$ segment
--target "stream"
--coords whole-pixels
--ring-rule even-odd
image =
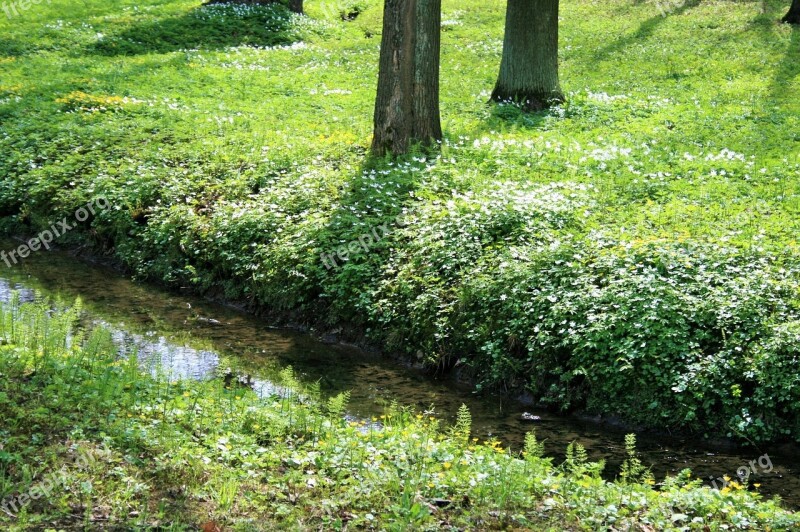
[[[422,410],[434,409],[435,415],[449,423],[462,403],[472,412],[474,436],[484,439],[495,437],[514,449],[521,449],[525,433],[535,428],[538,440],[544,440],[546,452],[559,463],[569,442],[578,442],[585,446],[592,460],[606,460],[605,476],[614,478],[625,455],[624,438],[627,431],[589,420],[541,411],[517,401],[486,393],[476,394],[467,386],[448,379],[441,380],[419,371],[349,346],[324,343],[305,333],[273,327],[246,312],[199,298],[132,281],[111,268],[90,263],[60,251],[40,251],[11,268],[0,262],[0,300],[7,300],[13,290],[20,291],[23,301],[43,297],[69,304],[80,296],[89,321],[109,327],[121,351],[136,351],[140,359],[156,362],[175,377],[198,378],[220,378],[229,370],[261,393],[272,393],[278,372],[291,365],[301,382],[319,382],[324,396],[350,390],[349,415],[359,419],[379,415],[392,400]],[[736,480],[737,470],[744,467],[750,469],[750,484],[759,483],[762,495],[780,495],[789,508],[800,509],[800,447],[787,445],[766,445],[759,448],[743,448],[672,436],[643,433],[637,435],[639,455],[646,466],[650,466],[658,481],[687,467],[707,483],[726,474]],[[13,249],[18,243],[0,239],[0,249]],[[538,422],[522,421],[524,411],[539,417]]]

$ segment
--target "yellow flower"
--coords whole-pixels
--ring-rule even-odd
[[[445,462],[443,465],[444,469],[450,469],[452,465],[450,462]]]

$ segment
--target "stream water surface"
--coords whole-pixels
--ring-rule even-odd
[[[368,417],[378,415],[391,400],[422,410],[434,408],[437,416],[450,421],[461,404],[466,404],[472,413],[475,436],[485,439],[495,437],[515,449],[520,449],[526,432],[535,429],[538,438],[545,441],[546,452],[559,462],[568,443],[577,441],[586,447],[593,460],[605,459],[608,478],[614,477],[624,456],[624,430],[595,422],[538,411],[519,402],[489,394],[474,394],[469,387],[447,380],[438,380],[424,373],[351,347],[321,342],[304,333],[274,327],[238,309],[131,281],[113,269],[83,261],[65,252],[39,252],[11,268],[0,262],[0,299],[7,300],[13,290],[19,291],[24,299],[43,297],[69,302],[80,296],[90,321],[110,327],[121,350],[135,350],[141,359],[158,361],[173,375],[191,378],[221,378],[228,370],[250,383],[257,391],[270,392],[278,372],[291,365],[300,379],[309,383],[319,381],[324,395],[350,390],[349,416]],[[735,478],[740,467],[751,469],[750,482],[761,484],[760,493],[780,495],[788,506],[800,510],[800,455],[797,447],[776,445],[745,449],[671,436],[644,433],[636,436],[643,463],[652,467],[658,481],[687,467],[707,482],[724,475]],[[541,417],[537,422],[522,421],[523,411]],[[0,250],[16,247],[14,242],[0,240]]]

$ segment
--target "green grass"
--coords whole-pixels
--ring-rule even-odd
[[[100,194],[115,206],[59,242],[91,243],[114,254],[138,276],[245,301],[284,318],[334,329],[346,324],[354,336],[446,368],[460,360],[471,366],[480,384],[525,387],[554,408],[620,414],[632,421],[754,441],[800,440],[800,382],[790,370],[798,356],[800,254],[797,245],[800,205],[800,32],[777,22],[787,2],[707,1],[687,4],[664,18],[651,2],[562,2],[561,61],[566,104],[547,113],[528,115],[513,106],[486,105],[500,61],[503,3],[445,1],[441,108],[447,138],[438,154],[418,153],[396,162],[368,159],[381,15],[379,1],[358,2],[362,13],[350,23],[337,16],[356,2],[308,2],[309,18],[294,16],[279,7],[202,7],[198,1],[52,1],[0,22],[0,151],[0,214],[7,231],[33,233]],[[335,269],[327,269],[320,258],[388,221],[391,233]]]
[[[800,517],[734,482],[719,492],[706,487],[687,470],[657,483],[636,457],[634,436],[625,439],[629,454],[616,481],[608,482],[599,477],[604,464],[587,462],[584,448],[572,444],[562,465],[541,456],[542,446],[530,433],[524,449],[507,449],[497,440],[481,442],[471,438],[469,411],[463,406],[453,427],[441,427],[438,419],[394,405],[373,420],[349,420],[343,417],[348,394],[321,401],[318,388],[303,388],[287,368],[273,395],[260,398],[250,389],[225,387],[222,378],[203,381],[172,381],[140,369],[136,358],[120,359],[107,331],[75,329],[81,306],[53,312],[46,303],[20,305],[18,299],[0,309],[0,480],[0,525],[9,530],[118,529],[195,530],[216,525],[227,530],[337,530],[365,528],[386,530],[493,529],[575,530],[620,529],[694,530],[751,529],[787,530],[800,525]]]

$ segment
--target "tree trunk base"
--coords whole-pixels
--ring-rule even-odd
[[[783,18],[782,22],[795,25],[800,25],[800,10],[791,9]]]
[[[560,91],[550,92],[511,92],[495,88],[491,96],[491,101],[498,103],[506,103],[510,102],[520,106],[525,112],[536,112],[541,111],[562,103],[565,101],[564,96]]]

